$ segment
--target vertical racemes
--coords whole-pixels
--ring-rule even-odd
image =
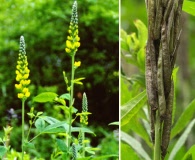
[[[161,153],[163,158],[166,154],[166,151],[168,147],[170,136],[172,117],[173,95],[173,83],[171,77],[175,62],[179,40],[179,36],[181,32],[180,21],[180,17],[182,8],[183,0],[148,0],[146,1],[148,16],[148,39],[146,49],[146,84],[148,99],[148,103],[150,107],[151,123],[151,134],[153,142],[155,143],[155,139],[154,137],[156,116],[160,115],[161,123],[161,128],[162,132],[160,132],[161,136]]]

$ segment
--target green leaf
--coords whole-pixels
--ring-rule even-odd
[[[39,116],[43,114],[43,112],[37,112],[36,116]]]
[[[136,133],[147,143],[150,148],[154,147],[153,146],[153,143],[152,145],[150,137],[145,127],[144,126],[143,122],[137,117],[139,116],[133,116],[135,117],[131,119],[128,124],[124,125],[122,128],[122,130],[126,132],[127,129],[128,131],[131,130],[135,133]],[[144,123],[147,123],[148,126],[150,126],[150,124],[146,122]],[[150,127],[147,128],[150,130]]]
[[[126,133],[122,131],[121,132],[121,140],[128,144],[137,152],[140,157],[142,157],[142,159],[147,160],[151,160],[149,156],[142,146],[140,142],[131,136]]]
[[[62,122],[52,117],[46,116],[42,116],[38,119],[42,119],[42,120],[47,122],[48,123],[50,124],[48,125],[42,129],[40,130],[40,134],[47,133],[55,133],[66,132],[68,130],[69,126],[66,122],[62,121]]]
[[[54,100],[55,103],[58,103],[64,105],[62,106],[66,106],[66,103],[64,99],[63,98],[59,98],[57,96]]]
[[[175,156],[179,150],[184,144],[186,140],[187,139],[189,134],[191,131],[191,130],[195,123],[195,119],[193,119],[187,127],[183,133],[180,137],[177,142],[173,148],[173,150],[172,150],[168,159],[169,160],[173,160]]]
[[[76,116],[87,115],[93,114],[89,112],[80,112],[82,113],[77,113]]]
[[[120,89],[121,94],[120,95],[121,105],[125,104],[127,102],[131,99],[131,94],[132,94],[129,89],[130,84],[128,80],[127,82],[127,78],[126,80],[123,76],[121,76],[120,81],[120,85],[121,91]]]
[[[66,152],[67,152],[67,147],[65,143],[66,142],[60,139],[56,139],[57,145],[61,151]]]
[[[126,50],[124,51],[129,51],[129,47],[127,43],[126,44],[127,34],[124,30],[121,29],[120,31],[121,35],[120,43],[121,41],[120,45],[121,43],[121,49]]]
[[[175,115],[176,107],[176,92],[177,78],[177,73],[179,69],[178,67],[177,67],[173,69],[172,78],[173,78],[174,88],[174,93],[173,104],[172,119],[172,124],[174,124]]]
[[[105,156],[101,156],[92,158],[92,160],[106,160],[110,158],[111,160],[112,158],[119,159],[116,157],[120,157],[117,155],[103,155]],[[80,160],[79,158],[78,160]]]
[[[59,120],[49,116],[41,116],[40,118],[44,119],[47,123],[52,124],[56,124],[54,123],[61,122]]]
[[[83,131],[81,132],[89,133],[95,135],[95,133],[89,129],[88,128],[78,127],[72,127],[71,131],[74,132],[78,132]]]
[[[183,9],[182,7],[183,11],[187,12],[187,13],[192,15],[195,16],[195,2],[191,1],[185,0],[183,4]]]
[[[24,145],[25,149],[29,148],[30,149],[35,149],[35,145],[34,144],[30,142],[26,142]]]
[[[70,94],[68,93],[64,93],[66,94],[62,94],[59,98],[70,100]]]
[[[0,146],[0,156],[1,158],[5,155],[7,151],[6,147],[2,146]]]
[[[78,78],[73,80],[75,81],[72,81],[76,84],[78,84],[82,85],[84,84],[80,81],[86,78],[81,77],[83,78]]]
[[[56,93],[52,92],[45,92],[41,93],[35,97],[33,99],[34,102],[44,103],[47,102],[53,102],[54,100],[58,95]]]
[[[171,139],[173,138],[182,131],[193,117],[193,116],[195,112],[195,98],[187,107],[180,117],[179,118],[175,125],[174,126],[171,132]]]
[[[138,38],[141,46],[144,47],[145,47],[148,35],[148,31],[146,26],[142,21],[138,20],[137,19],[134,23],[138,31]]]
[[[137,53],[137,60],[139,67],[139,68],[144,74],[145,68],[145,47],[141,48],[140,49]]]
[[[109,123],[109,125],[115,125],[119,126],[119,122],[111,122],[113,123]]]
[[[121,160],[140,160],[140,158],[132,148],[131,146],[126,144],[126,143],[121,142],[121,155],[120,153],[121,157]]]
[[[183,160],[195,160],[195,145],[193,145],[187,152],[182,159]]]
[[[68,130],[69,126],[66,122],[57,122],[53,124],[51,124],[45,127],[42,131],[42,133],[53,133],[66,132]],[[60,127],[62,128],[59,128]]]
[[[122,126],[128,123],[131,119],[132,118],[136,115],[141,108],[142,108],[146,101],[147,99],[146,92],[145,90],[139,94],[124,105],[122,106],[121,107],[121,126]]]
[[[35,117],[34,113],[30,113],[30,112],[26,114],[32,119],[34,117]]]
[[[61,127],[62,128],[54,127],[53,128],[45,129],[39,134],[47,134],[45,133],[49,134],[60,133],[65,133],[67,130],[66,129]]]
[[[40,133],[45,127],[45,122],[42,118],[38,118],[35,122],[35,126]]]

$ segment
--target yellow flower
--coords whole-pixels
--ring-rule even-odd
[[[74,66],[77,67],[79,67],[81,65],[81,61],[76,61],[78,62],[74,62]]]
[[[65,50],[68,54],[69,53],[72,51],[68,48],[65,48]]]
[[[16,81],[20,81],[22,79],[22,75],[19,73],[18,75],[17,73],[16,80]]]
[[[72,9],[72,13],[71,20],[68,31],[69,35],[67,36],[66,45],[65,51],[71,56],[75,55],[78,49],[79,46],[80,48],[80,39],[78,35],[78,22],[77,7],[77,1],[74,1]]]
[[[22,87],[22,85],[20,84],[15,84],[16,89],[21,89]]]
[[[24,85],[29,85],[31,81],[29,80],[25,80],[24,83]]]
[[[25,95],[26,99],[27,98],[30,96],[30,92],[26,92]]]
[[[22,92],[24,93],[29,92],[28,88],[23,88]]]
[[[67,40],[66,43],[67,48],[71,48],[72,46],[71,41]]]
[[[25,79],[27,79],[29,76],[29,74],[24,74],[23,77]]]
[[[24,99],[24,94],[22,93],[18,93],[18,98],[22,99],[23,97]]]
[[[75,42],[75,45],[77,48],[80,47],[80,42]]]

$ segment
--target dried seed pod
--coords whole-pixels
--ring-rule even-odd
[[[166,104],[164,92],[163,73],[163,60],[162,53],[163,55],[162,51],[162,47],[160,44],[160,49],[159,53],[158,64],[157,81],[158,87],[158,101],[159,109],[160,117],[163,119],[165,115],[166,109]]]
[[[172,72],[171,67],[170,54],[168,53],[168,49],[169,45],[168,47],[167,36],[166,31],[167,27],[166,29],[166,24],[164,23],[162,27],[161,36],[162,51],[163,55],[163,78],[164,82],[165,94],[165,98],[166,100],[168,96],[170,91],[171,85],[171,76]]]
[[[172,81],[171,89],[167,100],[167,106],[166,113],[164,121],[162,136],[161,145],[161,153],[162,157],[165,157],[169,143],[170,139],[171,128],[172,124],[172,114],[173,106],[174,90],[174,85]]]
[[[148,6],[147,4],[148,12],[148,19],[149,24],[148,27],[149,25],[148,31],[149,29],[149,35],[148,36],[153,39],[154,37],[154,32],[155,18],[155,0],[148,0],[147,2]]]
[[[163,14],[163,10],[162,6],[161,2],[162,4],[161,0],[158,0],[156,3],[156,14],[155,21],[154,34],[154,38],[155,40],[160,38],[161,29],[161,25]]]

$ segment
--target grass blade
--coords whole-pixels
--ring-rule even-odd
[[[151,160],[149,156],[145,150],[143,148],[141,144],[141,143],[131,136],[126,133],[121,131],[121,140],[125,142],[131,146],[138,154],[141,158],[142,156],[144,160]]]
[[[191,130],[195,123],[195,119],[193,119],[187,127],[183,133],[180,137],[177,142],[173,148],[173,150],[172,150],[170,155],[168,159],[169,160],[173,160],[176,154],[183,145],[185,142]]]
[[[145,90],[139,94],[124,105],[122,106],[121,107],[121,126],[122,126],[128,123],[138,111],[142,108],[146,101],[147,99],[146,92]]]
[[[195,98],[187,107],[180,117],[177,122],[174,126],[171,133],[171,139],[173,138],[184,129],[189,122],[192,118],[195,112]]]

